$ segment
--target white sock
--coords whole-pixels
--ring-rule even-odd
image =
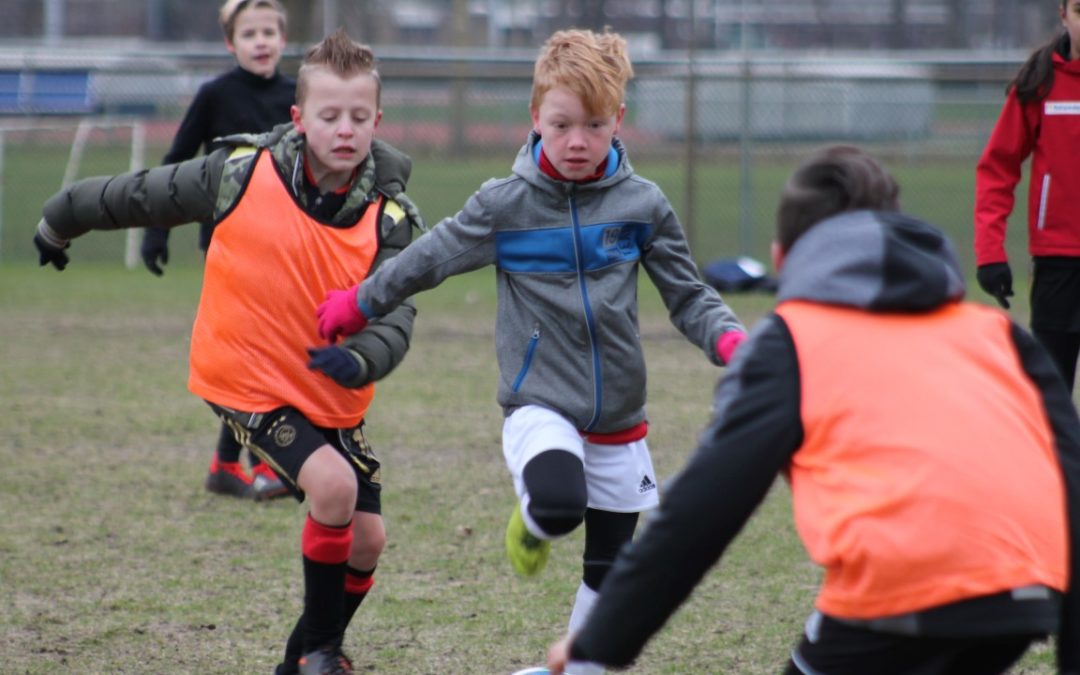
[[[519,508],[526,528],[531,534],[539,539],[549,541],[555,538],[543,531],[531,516],[528,511],[528,507],[530,500],[528,493],[522,496],[519,504]]]
[[[569,632],[574,633],[581,629],[585,624],[598,596],[597,592],[591,589],[583,581],[579,586],[570,618],[568,628]],[[567,675],[602,675],[604,671],[603,667],[594,663],[575,661],[569,661],[565,670]]]

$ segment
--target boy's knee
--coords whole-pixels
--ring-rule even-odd
[[[355,508],[358,486],[356,477],[346,462],[337,454],[322,453],[321,448],[301,468],[299,484],[304,491],[311,511],[321,522],[338,523],[348,522],[352,517]]]
[[[582,461],[576,455],[564,450],[549,450],[539,454],[527,463],[523,471],[523,478],[529,498],[528,515],[544,532],[552,536],[559,536],[568,534],[584,521],[587,504],[587,489]]]
[[[350,557],[350,563],[362,567],[371,567],[376,563],[385,547],[387,539],[384,531],[359,534],[354,537]]]
[[[322,501],[351,510],[355,508],[357,492],[357,482],[355,476],[347,472],[324,479],[316,489]]]

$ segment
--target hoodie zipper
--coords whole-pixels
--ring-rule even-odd
[[[598,423],[602,406],[602,397],[600,357],[597,345],[595,323],[586,285],[582,252],[581,228],[578,216],[574,189],[571,185],[568,197],[568,201],[572,224],[575,260],[575,264],[589,342],[593,373],[593,411],[590,419],[583,430],[588,432]]]
[[[530,368],[540,337],[540,330],[538,324],[534,330],[528,342],[522,366],[512,385],[512,392],[518,392]]]

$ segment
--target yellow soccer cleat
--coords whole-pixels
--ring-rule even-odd
[[[515,505],[512,515],[507,526],[505,539],[507,555],[515,571],[524,576],[534,576],[543,570],[546,564],[551,547],[550,541],[540,539],[529,532],[523,520],[519,506]]]

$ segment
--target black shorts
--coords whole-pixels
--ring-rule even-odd
[[[304,494],[297,484],[300,469],[309,457],[323,445],[331,445],[348,461],[356,476],[358,486],[355,510],[375,514],[381,514],[381,466],[363,433],[364,421],[354,427],[341,429],[320,427],[312,423],[295,408],[285,407],[265,413],[250,413],[232,410],[207,402],[214,411],[232,431],[237,440],[246,448],[261,459],[277,473],[292,495],[299,501],[304,501]]]
[[[945,637],[897,635],[849,625],[818,613],[819,624],[806,632],[813,637],[805,636],[792,654],[784,675],[950,675],[961,673],[968,675],[1000,675],[1021,658],[1033,642],[1046,638],[1045,634],[1035,635],[1008,635],[965,637]]]

